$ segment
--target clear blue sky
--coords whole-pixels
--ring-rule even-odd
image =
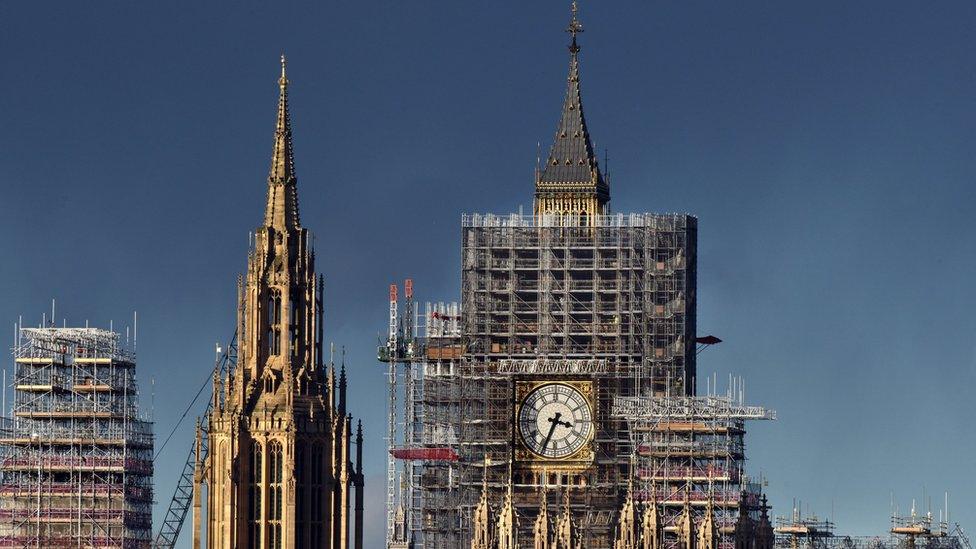
[[[380,520],[384,455],[384,379],[373,355],[378,333],[386,329],[388,283],[413,276],[421,298],[456,299],[459,289],[459,216],[464,211],[508,212],[530,203],[537,141],[548,147],[565,87],[567,2],[385,2],[234,3],[194,2],[0,3],[0,235],[0,319],[38,321],[53,297],[70,324],[124,325],[138,309],[143,404],[154,407],[158,434],[165,435],[212,366],[214,344],[233,330],[235,276],[244,269],[248,233],[261,219],[272,140],[279,53],[287,52],[302,220],[315,234],[320,268],[327,280],[327,336],[348,348],[354,412],[366,420],[370,516]],[[750,400],[778,409],[779,421],[752,426],[749,470],[766,474],[775,512],[786,514],[795,496],[823,515],[833,509],[840,530],[866,535],[886,529],[891,490],[904,510],[923,491],[952,490],[955,516],[976,532],[976,403],[976,232],[972,225],[976,202],[976,55],[976,2],[672,2],[583,2],[582,69],[584,104],[598,149],[610,149],[614,211],[691,212],[699,221],[699,327],[727,341],[701,355],[700,371],[745,376]],[[188,421],[157,464],[157,501],[166,505],[192,435]],[[370,528],[370,546],[379,546],[379,528]]]

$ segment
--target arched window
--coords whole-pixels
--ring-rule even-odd
[[[579,223],[581,227],[583,227],[587,226],[588,217],[586,212],[585,211],[581,211],[579,215]]]
[[[211,496],[214,501],[213,507],[218,514],[222,513],[225,487],[224,484],[224,475],[214,475],[214,492]],[[227,451],[226,442],[221,440],[218,445],[217,456],[219,467],[227,467]]]
[[[290,309],[290,324],[289,322],[291,352],[293,357],[297,357],[299,350],[298,338],[299,314],[299,296],[297,292],[291,294],[289,305]]]
[[[295,547],[309,547],[305,540],[306,522],[306,502],[307,490],[306,485],[307,481],[305,448],[303,441],[296,441],[294,449],[295,501]]]
[[[248,480],[248,491],[249,489],[247,524],[249,547],[261,547],[261,521],[263,466],[262,444],[255,442],[252,447]]]
[[[309,537],[310,543],[307,547],[322,547],[324,543],[323,534],[325,527],[323,522],[324,504],[323,446],[321,441],[316,440],[311,443],[309,450],[308,462],[310,502],[309,509]]]
[[[282,446],[279,441],[271,441],[268,446],[268,539],[267,548],[272,549],[279,549],[283,548],[282,539],[283,493],[283,459]]]
[[[271,356],[280,354],[281,336],[281,293],[276,289],[272,289],[268,298],[268,305],[267,314],[268,322],[267,345],[268,356]]]

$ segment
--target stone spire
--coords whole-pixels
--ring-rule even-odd
[[[563,511],[559,516],[557,520],[555,537],[552,546],[553,549],[575,549],[576,536],[574,536],[571,512],[570,507],[570,498],[568,488],[564,496],[564,506]]]
[[[773,549],[774,545],[774,530],[770,522],[768,512],[770,508],[767,502],[766,494],[763,494],[760,509],[761,512],[758,526],[756,528],[756,549]]]
[[[394,530],[393,543],[398,544],[406,544],[406,526],[404,512],[402,504],[398,503],[394,515]]]
[[[295,174],[291,127],[287,96],[288,81],[286,75],[286,60],[284,55],[281,55],[281,74],[278,81],[280,90],[272,160],[268,180],[268,193],[264,225],[283,231],[289,231],[300,226],[297,193],[297,180]]]
[[[341,357],[341,366],[338,387],[339,394],[338,403],[338,412],[340,416],[344,416],[346,414],[347,406],[347,401],[346,397],[347,391],[347,381],[345,359],[345,348],[343,345]]]
[[[547,494],[544,488],[540,495],[540,504],[539,511],[533,529],[533,534],[534,540],[533,549],[550,549],[550,528],[547,507]]]
[[[191,549],[200,549],[203,542],[201,535],[202,519],[202,491],[205,479],[205,472],[202,454],[202,434],[200,420],[198,419],[196,423],[194,446],[194,475],[192,495],[192,534]]]
[[[617,536],[614,545],[614,549],[638,549],[638,536],[637,519],[633,495],[632,481],[629,482],[626,497],[618,518]]]
[[[710,494],[706,507],[705,513],[698,528],[697,545],[697,549],[718,549],[718,528],[715,522],[715,518],[712,499]]]
[[[336,411],[337,396],[336,389],[336,380],[334,362],[334,342],[330,346],[330,358],[329,367],[326,379],[328,410],[336,415],[338,415]]]
[[[656,500],[653,496],[651,500],[645,507],[642,518],[640,540],[640,549],[657,549],[661,546],[660,539],[660,518]]]
[[[741,491],[738,507],[739,513],[734,529],[734,545],[735,549],[755,549],[755,522],[750,516],[747,495],[747,491]]]
[[[573,37],[569,46],[570,63],[567,81],[567,89],[554,140],[547,159],[537,175],[536,190],[536,214],[570,213],[574,215],[585,213],[590,216],[603,213],[609,198],[609,187],[600,170],[583,111],[580,87],[579,47],[576,36],[584,30],[579,20],[576,0],[572,4],[572,19],[566,31]]]
[[[503,505],[499,513],[497,524],[497,549],[518,549],[517,533],[518,531],[518,517],[514,506],[512,480],[510,475]]]
[[[364,484],[363,461],[363,436],[362,421],[359,420],[357,426],[356,443],[357,449],[356,456],[356,471],[354,480],[355,492],[354,539],[354,549],[363,549],[364,545]]]
[[[490,534],[490,510],[488,500],[487,473],[489,460],[486,456],[484,465],[483,482],[481,497],[474,513],[473,522],[473,532],[470,547],[470,549],[492,549]]]
[[[678,549],[696,549],[696,540],[693,514],[689,498],[686,491],[683,509],[677,520]]]

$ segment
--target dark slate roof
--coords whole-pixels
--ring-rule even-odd
[[[597,158],[595,154],[583,111],[580,88],[578,48],[575,39],[570,47],[571,56],[566,94],[553,144],[546,163],[542,168],[539,178],[540,187],[552,187],[561,184],[596,184],[596,191],[608,194],[607,186],[599,169]]]

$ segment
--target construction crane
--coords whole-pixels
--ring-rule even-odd
[[[389,320],[388,349],[390,359],[388,365],[389,408],[388,422],[388,443],[391,448],[396,444],[397,428],[396,410],[397,406],[397,374],[396,369],[400,343],[398,339],[399,326],[397,285],[390,285],[390,313]],[[386,523],[386,542],[387,548],[393,542],[395,523],[394,509],[395,507],[396,463],[393,455],[387,455],[387,489],[386,508],[387,512]]]
[[[386,343],[379,348],[379,360],[388,363],[388,444],[390,449],[397,447],[399,435],[398,404],[398,365],[404,364],[405,401],[409,399],[415,381],[412,377],[408,358],[415,334],[413,332],[414,315],[413,296],[413,279],[406,279],[404,284],[405,312],[403,317],[399,316],[398,287],[395,283],[390,285],[389,331]],[[406,507],[403,511],[409,514],[409,501],[397,501],[396,486],[397,471],[396,456],[390,451],[387,456],[386,539],[387,547],[391,546],[396,535],[396,511],[398,505]],[[406,425],[410,425],[413,420],[412,412],[407,405],[404,411],[404,443],[406,443]]]
[[[195,458],[195,441],[189,445],[189,452],[172,498],[161,526],[152,543],[153,549],[172,549],[175,545],[192,502]],[[237,332],[235,331],[230,343],[225,351],[219,354],[214,367],[214,374],[223,379],[228,372],[233,372],[237,364]],[[208,423],[204,420],[201,424],[201,459],[205,459],[208,453]],[[205,419],[211,412],[213,400],[207,399],[208,404],[201,417]],[[209,379],[213,380],[213,374]]]

